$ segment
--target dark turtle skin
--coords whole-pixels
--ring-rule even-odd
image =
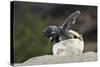
[[[43,31],[43,33],[46,37],[51,38],[51,42],[55,41],[56,43],[61,41],[64,40],[72,38],[70,32],[69,34],[70,27],[73,23],[74,24],[77,17],[78,16],[80,15],[80,11],[77,11],[73,13],[69,16],[67,18],[64,23],[64,24],[61,25],[63,26],[56,26],[54,25],[46,27]]]

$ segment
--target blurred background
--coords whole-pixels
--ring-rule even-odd
[[[29,59],[30,58],[43,55],[52,54],[52,44],[48,46],[49,39],[43,35],[42,30],[43,32],[44,28],[50,25],[55,25],[59,26],[63,24],[66,18],[72,13],[77,10],[81,11],[81,15],[76,19],[76,23],[70,28],[82,34],[85,42],[85,45],[84,52],[93,51],[97,52],[97,8],[96,6],[76,5],[58,4],[41,3],[31,2],[23,2],[15,1],[14,4],[13,8],[14,10],[13,19],[14,17],[13,26],[13,41],[14,49],[14,63],[21,63]]]

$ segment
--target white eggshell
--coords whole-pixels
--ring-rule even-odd
[[[82,54],[84,47],[84,42],[81,40],[77,38],[78,39],[68,39],[54,44],[53,47],[53,55],[60,56],[70,56],[75,55]]]

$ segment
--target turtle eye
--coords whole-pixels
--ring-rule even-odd
[[[53,35],[57,33],[57,27],[55,26],[50,26],[51,30],[51,35]]]
[[[51,37],[52,29],[53,28],[48,27],[44,29],[43,34],[48,37]]]
[[[52,32],[52,28],[48,28],[47,32],[50,34]]]

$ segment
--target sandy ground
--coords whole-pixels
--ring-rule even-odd
[[[32,65],[36,65],[49,64],[53,64],[64,63],[68,63],[79,62],[83,62],[96,61],[97,59],[97,53],[93,52],[86,52],[80,55],[76,55],[68,57],[70,56],[59,56],[47,55],[35,57],[31,58],[23,63],[19,64],[14,64],[14,66],[21,66]]]

